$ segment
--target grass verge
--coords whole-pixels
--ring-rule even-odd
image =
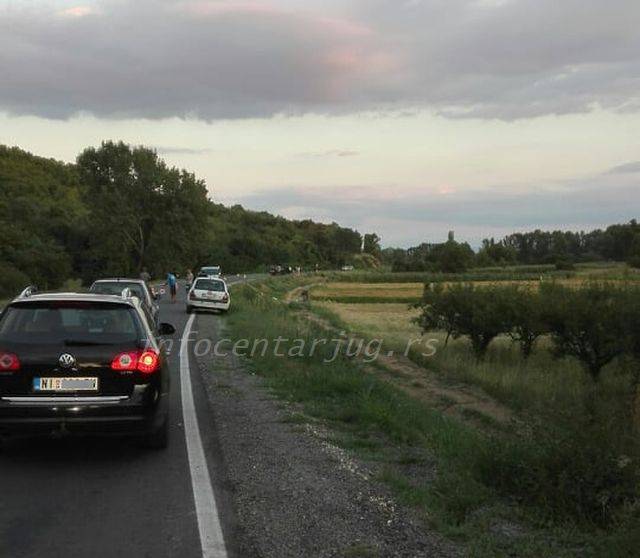
[[[247,362],[277,396],[300,404],[304,413],[295,415],[296,424],[305,415],[324,422],[336,432],[335,439],[344,446],[382,464],[381,478],[394,492],[398,499],[423,511],[426,521],[447,535],[463,542],[472,557],[516,556],[633,556],[625,551],[634,547],[635,532],[631,527],[636,518],[634,495],[626,490],[637,481],[636,472],[608,452],[600,452],[600,441],[589,432],[575,440],[576,428],[537,428],[504,436],[485,435],[439,414],[376,376],[365,373],[356,361],[341,357],[333,359],[333,347],[321,344],[312,354],[307,350],[300,354],[300,343],[309,348],[315,339],[326,338],[326,331],[312,322],[302,321],[279,298],[294,283],[273,285],[281,281],[237,287],[234,292],[234,312],[228,317],[231,337],[248,339],[250,347],[255,340],[283,338],[277,357],[273,351],[257,352]],[[614,497],[617,511],[622,498],[628,503],[627,512],[610,515]],[[602,511],[608,521],[592,517],[594,508]],[[435,477],[424,472],[435,469]]]

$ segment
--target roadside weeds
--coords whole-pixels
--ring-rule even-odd
[[[545,455],[535,455],[534,451],[555,451],[557,444],[539,446],[512,426],[510,411],[496,420],[481,411],[456,402],[445,393],[435,391],[425,398],[410,397],[403,382],[408,381],[410,388],[417,380],[377,364],[369,369],[356,359],[343,358],[327,363],[322,354],[301,358],[275,358],[271,355],[250,359],[250,365],[278,397],[299,405],[293,419],[298,424],[318,420],[332,432],[335,444],[362,459],[380,465],[378,477],[390,487],[400,503],[422,512],[425,524],[464,544],[470,557],[535,556],[595,556],[598,539],[606,540],[607,556],[625,556],[623,548],[630,543],[628,537],[618,545],[619,551],[609,552],[612,533],[593,528],[590,532],[568,521],[552,520],[533,498],[539,496],[528,484],[538,479],[527,466],[545,467]],[[270,338],[286,334],[289,338],[326,335],[326,324],[320,324],[317,319],[299,319],[306,306],[290,299],[287,305],[269,294],[268,288],[260,287],[235,298],[239,304],[230,319],[232,331],[247,337]],[[511,468],[505,482],[501,476],[505,465]],[[457,386],[443,385],[441,389],[456,390]],[[533,492],[515,496],[523,488]]]

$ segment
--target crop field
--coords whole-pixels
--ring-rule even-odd
[[[480,363],[476,360],[467,341],[463,339],[450,339],[445,346],[445,332],[429,332],[426,337],[436,340],[437,353],[427,359],[421,357],[420,347],[410,347],[411,341],[420,338],[422,334],[420,327],[413,320],[419,316],[419,310],[402,303],[346,303],[331,301],[313,303],[313,308],[318,314],[327,317],[344,330],[371,339],[382,339],[386,349],[403,353],[409,348],[408,356],[428,369],[437,372],[446,381],[463,381],[480,387],[498,400],[518,409],[532,409],[547,401],[561,402],[565,408],[578,408],[583,397],[585,386],[579,364],[568,360],[555,360],[548,351],[546,339],[539,340],[537,352],[527,364],[522,362],[518,349],[508,337],[503,336],[495,340],[485,361]],[[604,380],[606,387],[615,391],[619,388],[616,376]]]
[[[407,353],[412,360],[450,379],[464,381],[478,386],[501,401],[520,409],[530,409],[548,406],[549,401],[563,408],[580,408],[587,392],[591,387],[578,361],[572,358],[556,358],[549,335],[542,335],[536,341],[532,357],[523,361],[518,345],[507,335],[498,335],[491,344],[484,359],[478,361],[467,339],[447,339],[444,331],[429,331],[426,335],[436,340],[437,353],[425,360],[419,350],[409,349]],[[404,351],[412,340],[420,337],[423,333],[415,320],[420,314],[420,310],[412,306],[422,298],[424,285],[416,282],[382,283],[329,282],[310,289],[312,309],[346,331],[363,337],[384,339],[385,345],[395,351]],[[600,380],[599,388],[605,400],[610,403],[625,398],[625,386],[635,369],[623,359],[616,359],[606,368]],[[588,285],[596,278],[607,277],[605,285],[620,289],[637,287],[640,274],[633,273],[625,278],[612,279],[612,268],[583,268],[578,276],[552,281],[575,290]],[[457,283],[472,284],[476,287],[497,287],[515,284],[527,291],[537,292],[541,281],[501,281],[491,280],[469,281],[462,280]],[[615,267],[616,274],[621,277],[626,273]],[[446,281],[446,285],[455,285],[454,281]]]
[[[340,282],[332,282],[327,284],[316,287],[311,290],[311,297],[315,300],[334,300],[358,302],[366,303],[367,301],[404,302],[408,302],[417,301],[422,295],[424,287],[424,283],[362,283]]]
[[[413,308],[409,308],[407,304],[399,303],[342,303],[330,301],[314,303],[314,309],[337,318],[336,323],[342,324],[348,331],[353,332],[369,337],[384,338],[386,343],[395,348],[401,348],[409,339],[420,337],[421,333],[419,326],[411,320],[419,315],[419,311]]]
[[[379,302],[384,303],[410,303],[417,302],[422,296],[425,284],[418,282],[390,282],[386,283],[366,282],[361,283],[336,281],[313,287],[310,291],[311,299],[317,301],[331,301],[347,303],[363,304]],[[578,275],[570,277],[551,279],[554,283],[575,288],[579,288],[595,281],[605,282],[610,285],[623,286],[630,284],[640,284],[640,274],[631,274],[625,278],[612,278],[609,273],[601,273]],[[537,290],[541,285],[549,280],[475,280],[445,281],[438,283],[447,286],[458,284],[472,284],[478,287],[488,287],[514,285],[526,290]]]

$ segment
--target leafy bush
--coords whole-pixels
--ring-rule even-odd
[[[569,517],[582,524],[592,524],[605,527],[624,519],[627,507],[637,502],[640,477],[638,456],[633,454],[634,443],[621,437],[612,441],[608,425],[602,422],[583,424],[577,424],[574,417],[567,417],[565,425],[553,420],[546,420],[533,427],[529,435],[506,442],[502,439],[492,439],[480,458],[479,472],[482,482],[495,488],[505,495],[517,494],[522,503],[540,509],[544,515],[556,520]]]
[[[29,277],[20,271],[11,266],[0,264],[0,298],[8,298],[16,295],[25,287],[29,284]]]
[[[576,269],[575,264],[573,260],[569,258],[559,258],[555,263],[555,269],[559,271],[573,271]]]

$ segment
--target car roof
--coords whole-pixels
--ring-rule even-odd
[[[106,302],[110,303],[128,305],[136,308],[140,303],[138,297],[131,297],[125,298],[120,295],[109,295],[90,293],[58,292],[46,293],[35,293],[28,296],[19,296],[10,301],[9,306],[15,303],[26,304],[33,302],[53,302],[68,301],[91,302]]]
[[[129,282],[143,284],[147,284],[143,279],[137,278],[117,277],[115,278],[105,278],[99,279],[93,282],[93,284],[97,283],[108,282]]]
[[[221,282],[226,284],[225,280],[221,277],[220,276],[214,277],[206,277],[202,276],[204,277],[196,277],[195,276],[194,281],[202,280],[215,281]]]

